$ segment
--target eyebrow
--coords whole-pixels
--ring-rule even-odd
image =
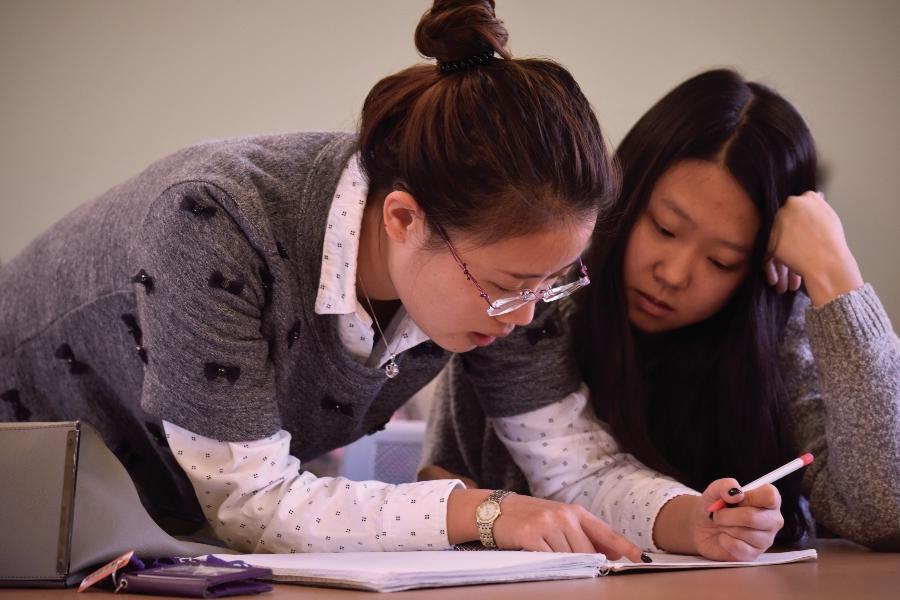
[[[686,221],[691,225],[696,227],[696,224],[690,216],[679,206],[675,202],[670,199],[666,198],[662,198],[661,201],[664,205],[667,208],[681,218]]]
[[[570,268],[579,261],[577,257],[575,260],[555,272],[548,275],[540,274],[519,273],[498,269],[499,272],[510,277],[523,280],[540,278],[545,279],[554,275],[560,274]]]
[[[725,240],[719,239],[721,240],[715,240],[720,244],[726,246],[738,252],[746,254],[750,254],[751,249],[739,244]]]
[[[672,200],[667,198],[662,198],[661,201],[663,205],[682,219],[689,223],[692,227],[696,227],[696,224],[690,216],[679,206]],[[715,242],[730,248],[738,252],[750,255],[751,249],[743,245],[722,239],[717,239]]]

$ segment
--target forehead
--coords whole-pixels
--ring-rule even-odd
[[[538,231],[520,236],[504,239],[487,245],[471,247],[463,244],[457,248],[463,253],[466,260],[477,264],[481,270],[489,269],[499,273],[509,273],[526,274],[534,276],[547,276],[575,262],[588,246],[595,223],[594,219],[584,220],[564,220],[549,225]]]
[[[659,178],[652,192],[649,205],[656,212],[671,213],[693,231],[730,242],[750,246],[755,238],[759,224],[758,211],[750,198],[733,176],[721,165],[707,161],[691,160],[678,163],[670,168]]]

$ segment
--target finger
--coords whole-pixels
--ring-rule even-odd
[[[714,481],[708,485],[703,494],[703,498],[711,507],[716,504],[725,503],[726,506],[739,503],[743,498],[742,492],[736,479],[732,478],[723,478]]]
[[[594,553],[595,549],[591,541],[583,530],[579,528],[576,528],[565,531],[565,535],[568,545],[572,552],[583,553]]]
[[[781,497],[777,488],[771,484],[766,484],[744,494],[743,501],[744,505],[760,508],[779,509],[781,505]]]
[[[777,531],[764,531],[741,527],[721,527],[720,531],[738,540],[742,541],[756,549],[763,552],[769,548],[772,544]]]
[[[802,277],[792,271],[789,274],[789,290],[793,292],[797,291],[800,287],[802,283]]]
[[[753,561],[761,552],[756,548],[739,539],[733,537],[725,533],[720,533],[717,537],[717,542],[732,560],[741,561]]]
[[[772,286],[776,285],[778,281],[778,277],[774,262],[770,260],[765,263],[764,269],[764,273],[768,284]]]
[[[778,510],[764,509],[743,506],[728,510],[717,511],[714,515],[713,522],[720,527],[740,527],[764,531],[779,531],[783,524],[783,518]]]
[[[566,553],[573,552],[565,534],[560,530],[555,530],[544,535],[544,539],[553,552],[564,552]]]
[[[743,493],[736,479],[729,477],[723,479],[718,479],[709,484],[703,492],[703,496],[704,504],[709,512],[709,519],[712,520],[713,514],[723,508],[728,508],[739,503],[744,497]]]
[[[789,270],[785,265],[778,263],[776,267],[778,275],[778,281],[775,287],[778,294],[782,294],[786,292],[788,287],[788,280]]]
[[[537,542],[533,544],[524,546],[522,550],[541,552],[551,552],[553,551],[549,544],[542,539]]]
[[[582,527],[589,538],[596,551],[605,554],[608,558],[615,560],[624,556],[634,562],[641,562],[642,550],[623,536],[613,531],[604,523],[591,515],[582,521]]]

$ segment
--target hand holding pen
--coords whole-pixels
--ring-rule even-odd
[[[798,458],[793,460],[746,485],[741,488],[733,488],[728,492],[732,496],[754,490],[766,484],[771,484],[797,470],[813,462],[814,458],[811,453],[806,453]],[[712,520],[713,513],[725,507],[727,503],[721,498],[710,504],[707,509]]]
[[[701,555],[712,560],[752,561],[769,548],[784,523],[780,510],[782,496],[771,483],[812,461],[812,455],[805,455],[744,486],[732,478],[723,478],[710,483],[701,496],[679,496],[664,505],[659,514],[654,529],[654,537],[659,547],[670,552]],[[730,510],[719,510],[727,505]]]

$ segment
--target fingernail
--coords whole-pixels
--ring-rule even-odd
[[[651,558],[647,554],[643,553],[642,553],[640,557],[642,562],[645,563],[651,563],[653,562]]]
[[[732,489],[728,490],[728,495],[733,496],[737,495],[741,493],[741,490],[738,488],[730,488]]]

